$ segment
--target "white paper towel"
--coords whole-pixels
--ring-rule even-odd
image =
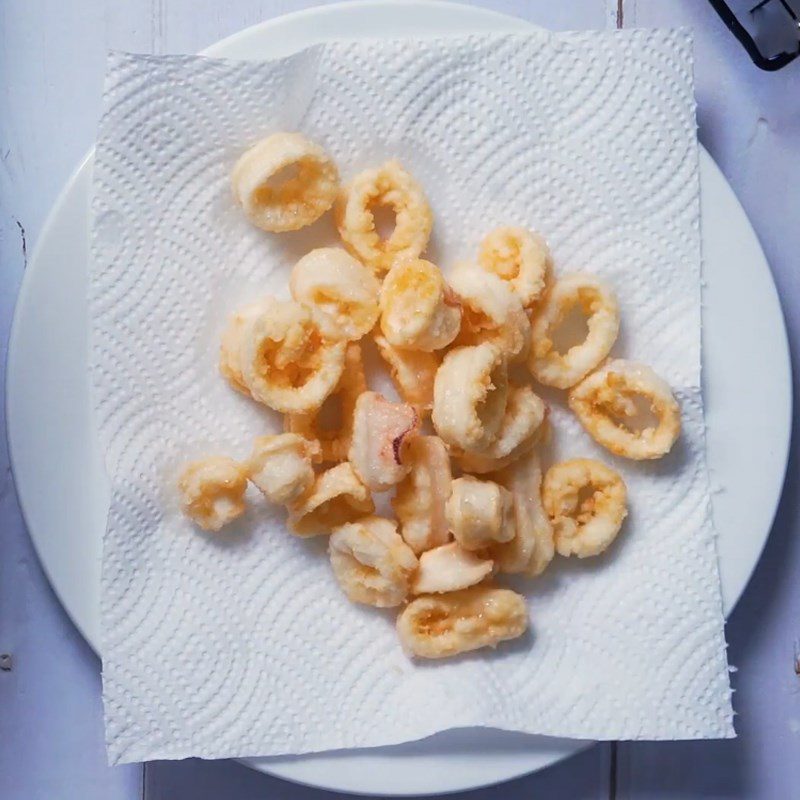
[[[582,738],[687,738],[734,735],[706,464],[700,374],[700,251],[697,161],[690,37],[681,31],[623,33],[534,34],[326,44],[268,63],[241,63],[192,57],[111,56],[95,166],[91,357],[96,413],[113,488],[103,560],[103,653],[107,740],[111,761],[280,754],[397,743],[454,727],[475,725]],[[188,456],[215,451],[245,456],[255,435],[278,429],[278,418],[231,391],[217,373],[218,342],[227,315],[245,300],[270,292],[286,297],[289,267],[307,250],[336,238],[329,215],[307,231],[273,236],[250,227],[231,199],[228,173],[239,154],[259,137],[281,129],[300,130],[327,148],[346,177],[389,156],[399,157],[426,188],[435,213],[435,234],[429,257],[444,267],[475,254],[480,237],[496,224],[523,224],[543,233],[553,248],[557,272],[587,269],[609,280],[620,296],[623,325],[615,354],[648,362],[674,386],[683,408],[684,434],[670,457],[651,465],[622,462],[599,450],[555,400],[553,412],[560,454],[597,456],[621,469],[630,489],[630,520],[609,554],[582,562],[557,558],[542,578],[516,582],[529,596],[533,634],[517,643],[448,663],[414,664],[400,652],[391,614],[355,606],[344,598],[332,577],[323,541],[301,541],[286,533],[282,513],[254,499],[252,514],[235,530],[218,536],[199,535],[179,513],[173,487],[180,463]]]

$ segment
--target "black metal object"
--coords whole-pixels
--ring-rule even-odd
[[[746,27],[741,23],[725,0],[709,0],[712,6],[729,29],[745,48],[754,63],[760,68],[767,71],[776,71],[790,63],[800,55],[800,39],[795,52],[783,52],[769,56],[762,53],[753,37]],[[800,28],[800,21],[794,11],[785,0],[762,0],[749,10],[751,14],[760,9],[770,2],[779,2],[789,16]]]

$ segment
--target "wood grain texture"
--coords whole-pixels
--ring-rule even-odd
[[[639,800],[675,798],[747,798],[753,800],[800,797],[800,677],[796,672],[796,642],[800,636],[800,551],[797,539],[800,485],[797,469],[800,431],[795,428],[784,495],[766,548],[752,580],[728,622],[729,662],[737,668],[733,680],[738,739],[723,742],[633,743],[619,745],[618,797]],[[772,75],[758,70],[706,2],[679,0],[667,3],[650,0],[624,0],[624,27],[690,27],[694,30],[696,62],[695,71],[700,139],[725,173],[750,218],[764,248],[782,300],[794,361],[800,344],[800,272],[798,268],[800,236],[796,210],[800,207],[800,62]],[[795,368],[794,397],[800,389]]]

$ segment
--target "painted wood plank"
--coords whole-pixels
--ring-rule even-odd
[[[764,554],[753,579],[728,623],[729,661],[739,669],[733,676],[738,739],[726,742],[650,743],[620,744],[619,751],[618,797],[631,799],[740,797],[755,800],[800,796],[800,763],[796,757],[800,743],[800,678],[796,670],[796,641],[800,635],[800,547],[797,536],[800,519],[798,462],[799,433],[796,429],[784,496]],[[800,116],[796,100],[800,95],[800,62],[772,75],[756,68],[707,3],[688,0],[660,3],[649,0],[624,0],[623,26],[691,26],[695,37],[699,135],[732,184],[764,246],[781,297],[794,355],[800,345],[800,273],[797,269],[800,240],[797,211],[800,206]],[[800,388],[795,374],[795,397]]]
[[[138,800],[141,795],[142,769],[138,765],[110,768],[106,762],[100,693],[99,662],[83,639],[78,635],[45,580],[19,515],[9,472],[5,468],[0,489],[0,527],[3,543],[0,558],[0,654],[9,654],[0,671],[0,797],[9,800],[50,800],[71,797],[87,800]],[[4,442],[0,459],[7,464]]]

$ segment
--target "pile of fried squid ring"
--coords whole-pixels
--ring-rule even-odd
[[[300,537],[328,536],[332,572],[347,597],[356,603],[400,609],[396,627],[403,647],[412,657],[443,658],[522,636],[529,624],[524,597],[493,582],[498,574],[540,575],[556,554],[582,558],[602,554],[616,538],[627,514],[627,487],[617,470],[592,458],[575,458],[543,470],[538,450],[551,436],[547,406],[531,383],[567,391],[566,403],[591,437],[616,456],[637,460],[662,458],[680,434],[680,409],[667,383],[646,365],[608,357],[619,332],[620,312],[614,292],[598,277],[582,272],[556,277],[544,238],[522,227],[499,227],[485,236],[473,263],[456,264],[446,279],[439,267],[423,258],[432,231],[432,211],[421,185],[395,159],[361,172],[345,185],[326,150],[299,133],[283,132],[260,141],[242,155],[232,170],[233,197],[253,225],[272,234],[309,226],[331,209],[344,247],[314,249],[295,263],[288,278],[292,301],[265,296],[234,312],[220,342],[220,371],[235,390],[284,415],[284,433],[257,437],[246,460],[216,454],[187,464],[178,479],[183,511],[202,529],[217,532],[245,512],[249,482],[270,502],[287,507],[289,531]],[[397,403],[368,388],[361,352],[372,338],[402,401]],[[586,323],[579,342],[559,347],[559,331],[576,312]],[[390,491],[394,519],[376,515],[373,494]],[[387,206],[396,220],[390,234],[379,232],[375,211]],[[338,403],[339,424],[324,424],[329,403]]]

